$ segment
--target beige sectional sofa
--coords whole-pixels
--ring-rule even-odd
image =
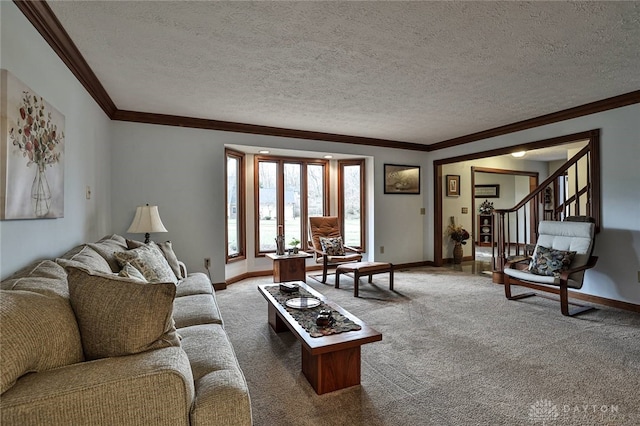
[[[35,262],[0,283],[0,425],[251,425],[252,419],[248,388],[225,329],[210,281],[203,273],[188,274],[169,249],[166,258],[177,283],[144,282],[144,277],[130,277],[126,270],[137,275],[122,259],[140,252],[119,235],[112,235],[95,243],[76,247],[58,259]]]

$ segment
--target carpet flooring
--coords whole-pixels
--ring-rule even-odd
[[[362,385],[318,396],[301,373],[301,347],[291,333],[274,333],[267,323],[267,304],[256,288],[258,284],[272,283],[271,277],[248,279],[217,292],[218,302],[230,337],[249,386],[255,425],[600,425],[640,425],[640,314],[604,307],[575,318],[561,316],[558,301],[540,297],[511,301],[505,299],[502,287],[487,278],[445,268],[424,267],[395,272],[394,292],[388,290],[388,279],[385,274],[375,276],[373,285],[361,279],[360,298],[353,298],[353,279],[341,276],[341,289],[335,289],[332,284],[322,284],[308,277],[307,283],[382,333],[384,340],[362,346]]]

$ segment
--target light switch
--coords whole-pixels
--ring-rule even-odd
[[[86,199],[89,200],[91,199],[91,190],[90,186],[86,186]]]
[[[468,214],[468,207],[462,207],[461,212],[463,214]]]

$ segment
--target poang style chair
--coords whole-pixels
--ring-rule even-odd
[[[573,316],[596,308],[568,302],[568,288],[579,289],[583,286],[584,275],[586,270],[595,266],[597,259],[592,253],[594,245],[595,224],[585,222],[577,222],[541,221],[539,225],[539,234],[532,258],[507,263],[504,268],[503,283],[507,299],[512,300],[535,296],[533,292],[515,295],[511,294],[511,285],[518,285],[559,294],[562,315]],[[576,305],[580,307],[570,311],[568,304]]]
[[[309,217],[309,245],[312,249],[314,253],[316,263],[323,264],[322,283],[326,283],[328,267],[353,262],[358,262],[363,258],[359,250],[351,247],[345,246],[340,230],[338,217],[334,216]]]

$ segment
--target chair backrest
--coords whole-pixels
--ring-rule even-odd
[[[588,222],[570,222],[548,221],[542,221],[539,225],[539,235],[536,246],[541,246],[558,250],[575,251],[576,255],[569,268],[574,268],[586,265],[593,251],[595,234],[595,224]],[[570,279],[581,282],[585,272],[580,272],[572,275]]]
[[[320,243],[320,237],[333,238],[341,236],[338,217],[334,216],[319,216],[317,217],[309,217],[309,236],[313,246],[317,251],[322,251],[322,247]]]

